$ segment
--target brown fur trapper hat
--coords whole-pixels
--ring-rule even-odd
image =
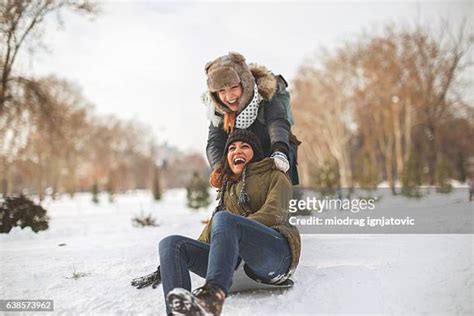
[[[205,69],[207,76],[207,83],[211,99],[221,113],[230,112],[232,111],[220,101],[217,92],[223,88],[240,83],[243,89],[243,93],[239,100],[237,113],[239,113],[249,104],[253,97],[255,80],[253,75],[245,61],[245,56],[235,52],[230,52],[229,54],[220,57],[206,64]]]

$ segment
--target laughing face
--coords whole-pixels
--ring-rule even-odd
[[[254,155],[252,147],[247,143],[240,141],[235,141],[229,145],[227,155],[227,162],[230,167],[232,171],[235,175],[240,175],[243,171],[244,167],[251,161]]]
[[[237,84],[229,87],[226,87],[218,91],[218,95],[221,102],[225,104],[230,110],[234,112],[237,111],[239,100],[243,93],[243,90],[241,84]]]

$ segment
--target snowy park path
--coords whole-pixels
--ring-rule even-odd
[[[157,246],[160,239],[170,234],[180,234],[197,238],[202,226],[201,222],[211,211],[192,212],[185,207],[185,190],[175,190],[165,193],[163,201],[154,204],[144,192],[117,196],[113,205],[104,197],[99,205],[92,204],[88,194],[46,203],[45,208],[49,210],[50,228],[46,231],[35,234],[28,229],[22,230],[16,228],[9,234],[0,236],[1,287],[0,299],[54,299],[55,313],[70,314],[164,314],[164,302],[161,287],[155,290],[149,288],[138,290],[130,286],[130,279],[152,271],[158,263]],[[474,289],[473,272],[474,235],[306,235],[302,236],[303,243],[300,264],[294,275],[295,287],[285,292],[261,293],[249,293],[231,296],[225,302],[223,315],[306,315],[339,313],[386,314],[445,314],[454,315],[473,314]],[[140,228],[132,226],[131,218],[141,212],[153,214],[160,227]],[[200,286],[203,280],[193,275],[193,286]],[[77,279],[70,278],[75,270],[86,275]]]

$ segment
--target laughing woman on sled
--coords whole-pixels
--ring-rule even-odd
[[[298,229],[288,223],[288,205],[292,195],[292,186],[288,175],[276,169],[273,159],[264,157],[258,138],[251,131],[237,130],[230,134],[224,148],[224,154],[221,161],[222,171],[218,181],[221,185],[219,206],[197,240],[178,235],[169,236],[161,240],[159,245],[160,267],[155,273],[135,280],[131,284],[140,288],[151,284],[158,285],[161,279],[167,303],[167,315],[220,315],[224,301],[230,290],[234,271],[239,264],[246,264],[246,269],[259,282],[271,284],[279,284],[286,281],[294,272],[299,260],[301,243]],[[206,279],[204,285],[191,292],[190,271]]]

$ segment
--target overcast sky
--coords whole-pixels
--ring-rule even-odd
[[[206,90],[204,68],[205,62],[231,51],[236,51],[245,55],[248,62],[256,62],[265,65],[274,72],[282,74],[291,81],[302,62],[322,47],[330,49],[360,35],[364,30],[369,31],[388,22],[403,23],[412,23],[418,19],[432,25],[442,18],[456,25],[462,18],[467,18],[472,31],[473,2],[444,1],[440,2],[411,1],[395,2],[325,2],[307,1],[287,2],[271,1],[257,2],[241,1],[209,2],[113,1],[102,4],[103,12],[92,22],[82,17],[66,15],[64,19],[65,28],[49,27],[44,41],[49,51],[37,53],[27,67],[37,75],[55,74],[59,77],[74,81],[82,87],[84,95],[93,103],[100,114],[113,114],[123,119],[134,118],[150,126],[160,143],[165,141],[184,150],[192,150],[204,153],[208,124],[200,96]]]

